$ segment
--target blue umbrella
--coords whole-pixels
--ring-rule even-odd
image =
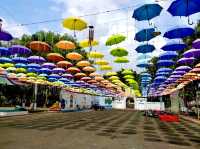
[[[177,57],[179,55],[174,51],[170,51],[166,52],[160,55],[159,58],[161,60],[167,60],[172,59]]]
[[[159,76],[153,79],[155,80],[153,81],[158,82],[163,82],[168,78],[164,76]]]
[[[148,41],[155,37],[154,35],[155,29],[153,28],[147,28],[149,29],[144,29],[136,33],[135,38],[135,40],[140,41],[138,42]]]
[[[156,76],[166,76],[170,74],[170,72],[158,72],[157,71]]]
[[[196,13],[200,12],[200,1],[198,0],[175,0],[170,6],[167,11],[171,13],[174,16],[184,16],[188,17],[188,24],[191,24],[189,20],[189,16]]]
[[[138,67],[145,68],[146,68],[150,66],[152,64],[147,61],[149,60],[141,60],[141,62],[140,60],[136,66]]]
[[[5,57],[0,57],[0,63],[12,63],[13,62],[12,59]]]
[[[179,64],[193,64],[194,63],[196,59],[193,57],[186,58],[184,57],[185,58],[181,58],[176,62]]]
[[[27,71],[30,72],[38,73],[39,71],[39,69],[35,68],[28,68]]]
[[[26,68],[27,66],[27,65],[22,63],[19,63],[15,64],[15,67],[18,68]]]
[[[135,50],[139,53],[147,53],[151,52],[156,48],[154,46],[149,44],[144,44],[146,45],[141,45],[136,48]]]
[[[54,78],[50,77],[52,78],[48,78],[48,81],[53,82],[58,81],[56,80],[58,79]]]
[[[2,47],[0,47],[0,56],[7,56],[11,55],[10,50],[9,52],[8,48]]]
[[[140,60],[149,59],[150,61],[151,57],[151,56],[147,54],[143,54],[139,56],[138,55],[137,60]]]
[[[62,77],[60,75],[56,74],[53,74],[49,75],[49,78],[53,78],[60,79]]]
[[[32,53],[32,51],[26,47],[21,45],[14,45],[10,47],[9,50],[11,53],[12,54],[17,54],[28,55]]]
[[[11,59],[14,61],[12,62],[19,63],[28,63],[28,62],[27,58],[21,57],[15,57]]]
[[[180,28],[172,29],[172,30],[165,32],[164,37],[168,38],[169,39],[183,38],[191,35],[194,34],[195,30],[191,28],[187,27],[182,27]]]
[[[151,74],[145,72],[143,73],[139,74],[143,77],[151,77]]]
[[[51,69],[47,68],[41,68],[40,71],[40,73],[49,74],[52,72]]]
[[[157,16],[160,15],[161,11],[162,11],[162,7],[160,5],[156,4],[146,4],[134,10],[133,16],[132,17],[139,21],[148,20],[148,21]]]
[[[33,68],[40,69],[41,67],[39,64],[31,63],[26,66],[29,68]]]
[[[164,66],[168,67],[174,65],[176,63],[174,61],[170,60],[159,60],[157,63],[158,66],[160,67]]]
[[[70,82],[70,80],[66,78],[60,78],[59,81],[64,82]]]
[[[187,45],[183,43],[179,43],[174,42],[170,43],[169,43],[165,45],[160,49],[163,49],[165,51],[177,51],[184,50],[187,46]]]
[[[156,71],[159,72],[167,72],[171,73],[173,70],[170,68],[160,68]]]
[[[38,76],[42,77],[48,77],[48,74],[43,73]]]

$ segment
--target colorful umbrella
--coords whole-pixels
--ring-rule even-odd
[[[150,61],[148,59],[146,60],[140,60],[136,66],[142,68],[146,68],[152,65],[153,64],[148,62]]]
[[[132,70],[128,69],[126,69],[122,71],[122,74],[125,75],[132,75],[133,74]]]
[[[77,61],[82,59],[82,55],[78,54],[80,53],[73,52],[72,53],[68,53],[66,56],[66,58],[70,59],[71,60],[76,60]]]
[[[56,67],[57,66],[53,63],[44,63],[41,65],[43,68],[47,68],[52,69]]]
[[[107,76],[114,76],[118,74],[115,72],[108,72],[104,75]]]
[[[15,64],[15,67],[18,68],[26,68],[27,66],[27,65],[22,63],[19,63]]]
[[[46,42],[38,41],[31,41],[28,46],[31,50],[32,50],[40,52],[48,52],[52,49],[51,48]]]
[[[148,20],[148,21],[157,16],[159,16],[162,10],[162,7],[160,5],[156,4],[146,4],[134,10],[133,16],[132,17],[139,21]]]
[[[105,79],[104,78],[100,76],[96,76],[94,79],[97,81],[101,81]]]
[[[0,47],[0,56],[7,56],[11,55],[10,50],[9,52],[8,48],[2,47]]]
[[[96,46],[100,43],[96,40],[88,41],[90,40],[86,39],[81,41],[80,40],[79,46],[80,44],[80,47],[84,48],[92,46]]]
[[[58,73],[58,74],[62,73],[60,74],[65,73],[65,69],[61,68],[54,68],[53,70],[52,68],[52,72],[55,74]]]
[[[81,80],[84,81],[88,81],[92,79],[89,77],[82,77]]]
[[[172,43],[168,43],[161,48],[162,49],[165,51],[179,51],[184,50],[187,46],[187,45],[183,43],[171,42]]]
[[[77,73],[73,76],[75,77],[80,79],[80,78],[88,76],[84,73]]]
[[[86,72],[93,72],[97,70],[93,67],[89,66],[85,67],[82,69],[82,70]]]
[[[161,60],[167,60],[175,58],[178,56],[177,52],[173,51],[170,51],[166,52],[160,55],[159,58]]]
[[[98,65],[108,65],[110,63],[108,61],[104,60],[99,60],[95,61],[95,64]]]
[[[194,68],[190,71],[196,73],[200,73],[200,68]]]
[[[88,61],[79,61],[76,65],[80,67],[84,67],[89,66],[92,64]]]
[[[112,70],[112,66],[108,65],[101,65],[100,68],[100,70],[104,71],[111,70]]]
[[[115,76],[110,76],[112,77],[107,78],[112,81],[113,80],[119,80],[119,77]]]
[[[29,55],[33,52],[28,48],[24,46],[20,45],[12,45],[9,49],[10,53],[12,54],[16,54]]]
[[[0,57],[0,63],[12,63],[13,62],[12,59],[5,57]]]
[[[134,39],[140,42],[147,41],[148,41],[154,38],[156,36],[154,35],[155,29],[153,28],[149,28],[147,29],[142,29],[141,31],[137,32]]]
[[[48,55],[47,53],[47,58],[49,61],[56,62],[63,61],[65,59],[61,54],[57,53],[49,53]]]
[[[107,39],[106,44],[106,46],[110,46],[116,44],[118,44],[125,40],[127,38],[123,35],[119,34],[115,34],[111,36]]]
[[[66,61],[59,61],[58,63],[57,61],[57,66],[63,68],[67,68],[72,66],[74,65],[70,62]]]
[[[170,68],[160,68],[156,71],[159,72],[167,72],[171,73],[173,70]]]
[[[157,63],[158,66],[161,67],[166,66],[167,67],[171,66],[175,64],[175,62],[171,60],[159,60]]]
[[[103,58],[104,56],[105,55],[100,52],[93,51],[89,53],[88,56],[90,58],[98,59],[99,58]]]
[[[75,44],[73,42],[64,40],[59,41],[57,44],[56,42],[56,47],[64,50],[71,50],[76,48]]]
[[[193,40],[192,47],[196,49],[200,49],[200,39],[196,39],[194,42]]]
[[[60,79],[62,77],[60,75],[56,74],[53,74],[49,75],[49,79],[50,78]]]
[[[118,47],[118,48],[111,49],[110,54],[113,56],[121,57],[126,56],[128,55],[128,51],[124,48],[122,48]]]
[[[153,45],[147,44],[142,45],[138,46],[135,50],[139,53],[148,53],[154,51],[155,47]]]
[[[62,74],[62,77],[70,79],[74,78],[73,77],[73,75],[65,73],[66,74]]]
[[[191,49],[183,53],[183,56],[188,58],[189,57],[200,58],[200,49]]]
[[[47,68],[41,68],[40,71],[40,73],[47,74],[49,74],[53,71],[51,69]]]
[[[125,57],[118,57],[113,61],[116,63],[129,63],[129,60]]]
[[[40,69],[42,67],[38,64],[34,63],[31,63],[26,66],[29,68],[33,68]]]
[[[187,71],[187,72],[191,70],[192,68],[188,66],[180,66],[176,68],[175,71]]]
[[[176,62],[179,64],[193,64],[194,63],[196,59],[194,57],[191,57],[187,58],[181,58]]]
[[[42,63],[47,61],[42,57],[40,56],[30,56],[29,58],[28,56],[28,61],[31,63]]]
[[[4,32],[1,28],[0,33],[0,40],[7,41],[9,41],[13,39],[12,35],[9,33],[5,31]]]
[[[94,72],[92,74],[91,72],[89,76],[92,77],[101,76],[101,75]]]
[[[1,65],[1,67],[6,68],[10,67],[14,67],[14,64],[10,63],[5,63]]]
[[[10,67],[6,68],[6,71],[11,72],[15,72],[16,70],[16,68],[14,67]]]
[[[16,63],[26,63],[24,64],[28,63],[28,62],[27,58],[21,57],[16,57],[12,58],[12,61]]]
[[[80,69],[79,69],[75,67],[69,67],[67,70],[67,72],[72,73],[72,74],[80,72]]]

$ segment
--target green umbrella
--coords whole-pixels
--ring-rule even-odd
[[[109,76],[109,80],[119,80],[119,77],[115,76],[111,76],[110,78]]]
[[[116,63],[128,63],[130,61],[125,57],[118,57],[113,61]]]
[[[16,68],[14,67],[8,67],[6,70],[9,72],[15,72],[16,70]]]
[[[128,51],[124,48],[118,47],[119,48],[115,48],[110,51],[110,54],[113,56],[121,57],[126,56],[128,55]]]
[[[123,35],[119,34],[115,34],[111,36],[107,39],[106,44],[106,46],[109,46],[120,43],[126,39],[127,38]]]
[[[24,68],[17,68],[16,71],[18,73],[26,73],[26,69]]]
[[[114,76],[118,74],[115,72],[108,72],[104,75],[106,76],[110,77],[108,76]]]
[[[30,77],[37,77],[37,74],[35,73],[27,73],[27,76]]]
[[[122,78],[127,79],[134,79],[134,76],[130,75],[126,75]]]
[[[134,90],[135,95],[138,97],[142,96],[141,95],[140,91],[138,90]]]
[[[128,69],[126,69],[122,71],[122,74],[125,75],[132,75],[133,74],[132,70]]]
[[[14,67],[14,64],[10,63],[6,63],[2,64],[2,66],[3,68]]]

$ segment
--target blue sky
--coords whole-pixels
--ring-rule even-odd
[[[95,50],[103,52],[106,55],[105,58],[110,60],[112,65],[114,66],[115,70],[119,69],[119,66],[113,63],[113,58],[109,54],[109,48],[103,45],[107,37],[115,33],[121,33],[127,36],[127,40],[119,45],[128,49],[129,55],[130,63],[124,66],[128,68],[132,68],[136,70],[140,70],[136,66],[136,60],[138,55],[134,49],[140,44],[134,40],[134,34],[141,29],[145,27],[148,27],[148,23],[135,21],[135,20],[131,18],[134,9],[146,3],[151,3],[155,1],[153,0],[88,0],[1,0],[0,11],[0,17],[4,18],[4,23],[3,28],[11,32],[14,36],[19,37],[23,34],[26,33],[30,34],[40,30],[50,30],[55,32],[62,33],[66,32],[70,34],[74,34],[70,31],[65,29],[61,27],[61,21],[51,23],[39,24],[27,26],[16,26],[17,24],[21,24],[41,21],[54,19],[65,18],[71,16],[78,16],[93,13],[130,6],[133,7],[127,10],[118,11],[114,13],[101,14],[101,15],[85,17],[84,18],[88,23],[95,26],[95,38],[100,41],[100,45],[98,47],[94,47]],[[183,26],[187,25],[187,19],[183,18],[176,17],[172,17],[166,10],[169,6],[172,0],[160,0],[159,3],[164,9],[159,17],[152,20],[153,23],[155,23],[159,30],[163,33],[171,28],[178,26]],[[151,55],[157,55],[161,52],[160,47],[164,45],[168,41],[161,36],[156,38],[150,42],[156,46],[156,50]],[[77,37],[79,40],[87,38],[87,29],[86,31],[80,32]],[[195,22],[200,15],[198,14],[192,16],[192,20]]]

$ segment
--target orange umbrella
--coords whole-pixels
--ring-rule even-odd
[[[93,67],[89,66],[85,67],[81,70],[88,72],[93,72],[97,70]]]
[[[101,75],[94,72],[95,73],[90,73],[90,75],[88,76],[92,77],[101,76]]]
[[[97,81],[101,81],[105,79],[102,77],[96,76],[95,79]]]
[[[64,58],[61,54],[57,53],[50,53],[47,55],[47,59],[50,61],[56,62],[61,61],[65,60],[64,59]]]
[[[91,65],[89,61],[79,61],[76,65],[80,67],[84,67],[89,66]]]
[[[79,69],[75,67],[69,67],[67,70],[67,72],[72,73],[76,73],[80,72],[80,69]]]
[[[66,58],[67,58],[71,60],[77,60],[77,61],[82,59],[82,55],[78,54],[80,53],[73,52],[72,53],[68,53],[66,56]]]
[[[102,80],[101,83],[108,84],[106,83],[111,83],[107,80]]]
[[[91,80],[87,81],[87,83],[97,83],[97,81],[95,80]]]
[[[86,74],[84,73],[76,73],[74,76],[74,77],[79,78],[86,77]]]
[[[59,61],[58,63],[57,61],[57,66],[63,68],[67,68],[72,66],[73,64],[71,62],[65,61]]]
[[[193,68],[191,71],[191,72],[198,73],[200,72],[200,67],[196,67],[198,68]]]
[[[84,81],[88,81],[92,79],[89,77],[82,77],[81,80]]]
[[[69,50],[77,48],[76,47],[74,43],[70,41],[62,40],[60,41],[57,43],[56,42],[56,47],[57,47],[64,50]]]
[[[33,41],[29,43],[28,47],[33,50],[35,51],[42,52],[49,52],[51,49],[51,47],[49,46],[50,45],[45,42],[39,41]]]

